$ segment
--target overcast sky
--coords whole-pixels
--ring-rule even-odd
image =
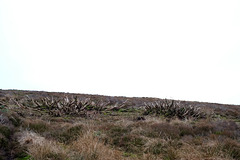
[[[43,0],[39,1],[27,0],[0,0],[0,88],[5,89],[39,90],[97,94],[117,96],[151,97],[166,98],[235,104],[240,104],[240,0],[234,0],[163,0],[63,0]]]

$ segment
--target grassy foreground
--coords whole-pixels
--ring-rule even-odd
[[[183,107],[187,108],[173,110],[169,109],[165,110],[167,105],[172,108],[171,104],[161,104],[164,100],[149,98],[135,98],[113,97],[56,93],[21,91],[6,91],[0,90],[0,159],[12,159],[25,160],[29,159],[40,160],[44,160],[48,159],[59,160],[118,160],[122,159],[131,160],[179,160],[240,160],[240,106],[223,105],[192,102],[190,108],[201,107],[198,109],[189,109],[190,102],[183,102],[174,108]]]

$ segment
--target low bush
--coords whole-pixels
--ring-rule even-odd
[[[158,155],[164,153],[165,147],[161,142],[156,142],[158,143],[153,143],[150,147],[149,146],[145,152],[148,153],[155,154],[153,155]]]
[[[128,134],[128,135],[121,136],[119,137],[115,137],[112,142],[113,145],[121,148],[126,152],[133,153],[139,153],[143,152],[143,145],[146,143],[144,139],[139,136],[133,135]]]
[[[82,134],[83,126],[81,125],[75,125],[77,126],[65,127],[59,128],[56,130],[51,132],[50,135],[53,138],[58,141],[62,143],[68,144],[73,141],[77,139],[80,134]]]
[[[231,157],[237,160],[240,160],[240,144],[235,141],[231,139],[226,139],[223,144],[223,151],[229,155]]]
[[[104,141],[106,144],[110,144],[116,147],[120,147],[124,152],[129,153],[139,153],[143,152],[143,145],[144,145],[146,141],[139,135],[131,134],[132,129],[130,128],[132,127],[125,127],[120,125],[109,125],[109,127],[111,126],[111,128],[107,130],[103,131],[107,135],[104,139]]]
[[[221,121],[217,121],[212,124],[214,125],[213,132],[218,135],[224,136],[235,139],[240,136],[240,127],[235,123],[237,122],[231,121],[227,121],[219,120]]]
[[[180,131],[180,135],[181,137],[184,136],[189,135],[193,136],[194,135],[194,131],[192,127],[193,126],[180,124],[178,127]]]
[[[181,133],[178,127],[176,126],[174,126],[168,123],[156,123],[151,125],[150,126],[150,130],[148,132],[148,136],[152,137],[152,138],[156,137],[165,138],[177,139],[180,138],[180,133]]]
[[[8,144],[8,140],[4,135],[3,136],[1,132],[0,134],[0,149],[7,148]]]
[[[6,126],[0,124],[0,134],[4,135],[6,138],[10,138],[11,134],[11,130]]]
[[[214,126],[209,122],[204,121],[199,123],[198,123],[193,126],[193,131],[194,135],[206,136],[213,132]]]
[[[40,120],[30,120],[28,119],[24,121],[22,126],[27,129],[29,129],[33,131],[38,133],[42,133],[48,131],[50,127],[50,125],[44,121]]]

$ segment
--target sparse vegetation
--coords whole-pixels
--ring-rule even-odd
[[[117,160],[121,159],[130,160],[161,160],[176,160],[181,159],[192,160],[199,159],[240,160],[240,124],[237,118],[240,114],[235,106],[227,108],[215,104],[211,106],[201,108],[202,103],[192,102],[191,106],[186,102],[179,103],[169,100],[160,100],[144,98],[140,99],[117,97],[110,97],[63,94],[57,93],[33,92],[21,91],[5,91],[9,94],[1,91],[0,104],[0,159],[17,159],[25,160],[29,159],[40,160],[50,159],[57,160],[67,159],[72,160],[82,159],[83,160]],[[214,113],[214,107],[218,109]],[[231,111],[235,111],[234,115]]]

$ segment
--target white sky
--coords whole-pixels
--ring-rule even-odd
[[[131,96],[169,98],[235,104],[240,104],[240,0],[163,0],[70,0],[43,0],[39,1],[27,0],[0,0],[0,88],[7,89],[41,90],[110,95],[115,96]]]

